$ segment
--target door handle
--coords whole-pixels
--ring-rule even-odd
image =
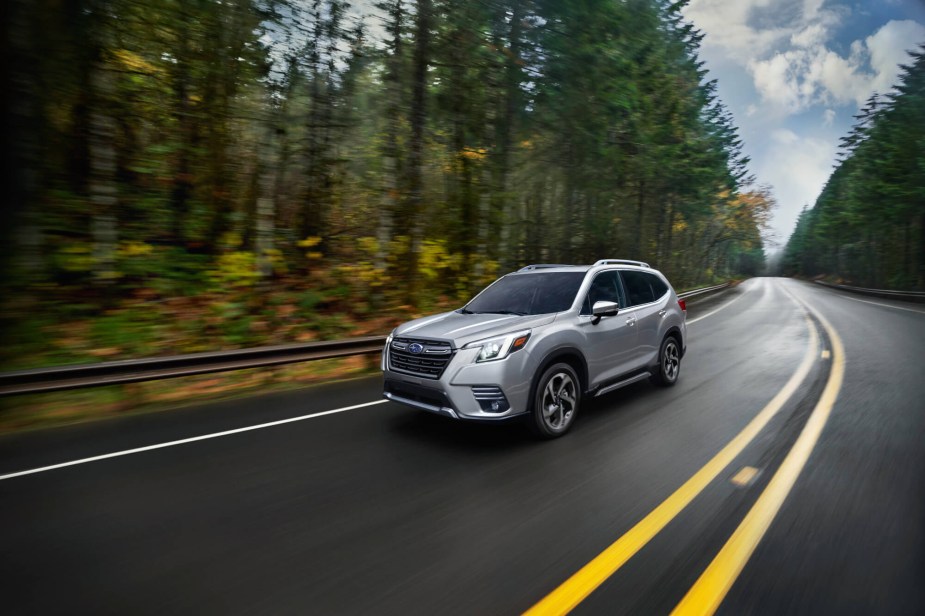
[[[658,311],[659,316],[664,318],[667,315],[667,311],[663,309]]]
[[[636,321],[636,317],[635,316],[631,316],[626,319],[627,325],[631,327],[635,325]]]

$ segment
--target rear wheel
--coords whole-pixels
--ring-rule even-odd
[[[558,363],[548,367],[537,383],[534,395],[532,421],[534,431],[543,438],[554,438],[562,435],[568,431],[574,421],[580,402],[581,391],[579,378],[572,367],[565,363]]]
[[[652,378],[654,384],[665,387],[673,386],[677,381],[679,376],[681,356],[679,343],[676,338],[672,336],[668,336],[663,341],[660,349],[658,366]]]

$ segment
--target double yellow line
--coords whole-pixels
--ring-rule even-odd
[[[728,466],[761,431],[796,391],[809,373],[818,353],[818,333],[809,318],[804,315],[810,336],[810,343],[800,365],[782,389],[736,437],[670,496],[626,533],[525,613],[530,616],[567,614],[629,560],[670,522]],[[733,534],[698,580],[674,610],[675,615],[712,614],[719,606],[767,530],[806,462],[828,418],[842,383],[844,374],[844,352],[842,342],[828,321],[817,312],[799,300],[795,300],[821,323],[832,345],[832,370],[822,395],[797,441],[759,498]]]

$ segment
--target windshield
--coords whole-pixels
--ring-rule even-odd
[[[569,309],[585,276],[585,272],[571,272],[516,274],[508,275],[500,279],[481,293],[462,309],[462,313],[487,313],[533,315],[564,311]]]

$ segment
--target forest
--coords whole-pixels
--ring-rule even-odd
[[[856,124],[842,140],[839,161],[814,206],[803,211],[785,249],[781,266],[786,275],[825,276],[858,286],[904,290],[925,290],[925,146],[922,129],[925,125],[925,48],[920,48],[903,67],[895,93],[871,96],[856,118]]]
[[[412,316],[456,307],[497,276],[531,262],[587,263],[606,257],[641,259],[664,271],[679,289],[759,273],[765,261],[762,240],[774,202],[769,187],[755,184],[732,119],[697,53],[702,35],[681,16],[685,2],[658,0],[388,0],[352,5],[342,0],[7,0],[6,5],[7,109],[10,208],[3,213],[0,316],[5,340],[0,364],[8,369],[383,333]],[[787,262],[814,264],[841,258],[849,269],[879,258],[865,276],[888,270],[888,259],[909,261],[903,275],[920,276],[921,220],[903,227],[871,218],[858,204],[890,199],[890,215],[905,221],[912,203],[885,182],[861,188],[856,179],[881,172],[860,161],[882,159],[867,150],[886,148],[890,177],[906,177],[921,199],[921,164],[903,158],[912,145],[902,127],[922,116],[921,71],[910,71],[904,91],[919,91],[876,107],[858,129],[850,156],[801,226],[807,239],[812,216],[832,247],[860,228],[848,250],[801,253],[792,240]],[[850,196],[834,210],[835,192]]]

